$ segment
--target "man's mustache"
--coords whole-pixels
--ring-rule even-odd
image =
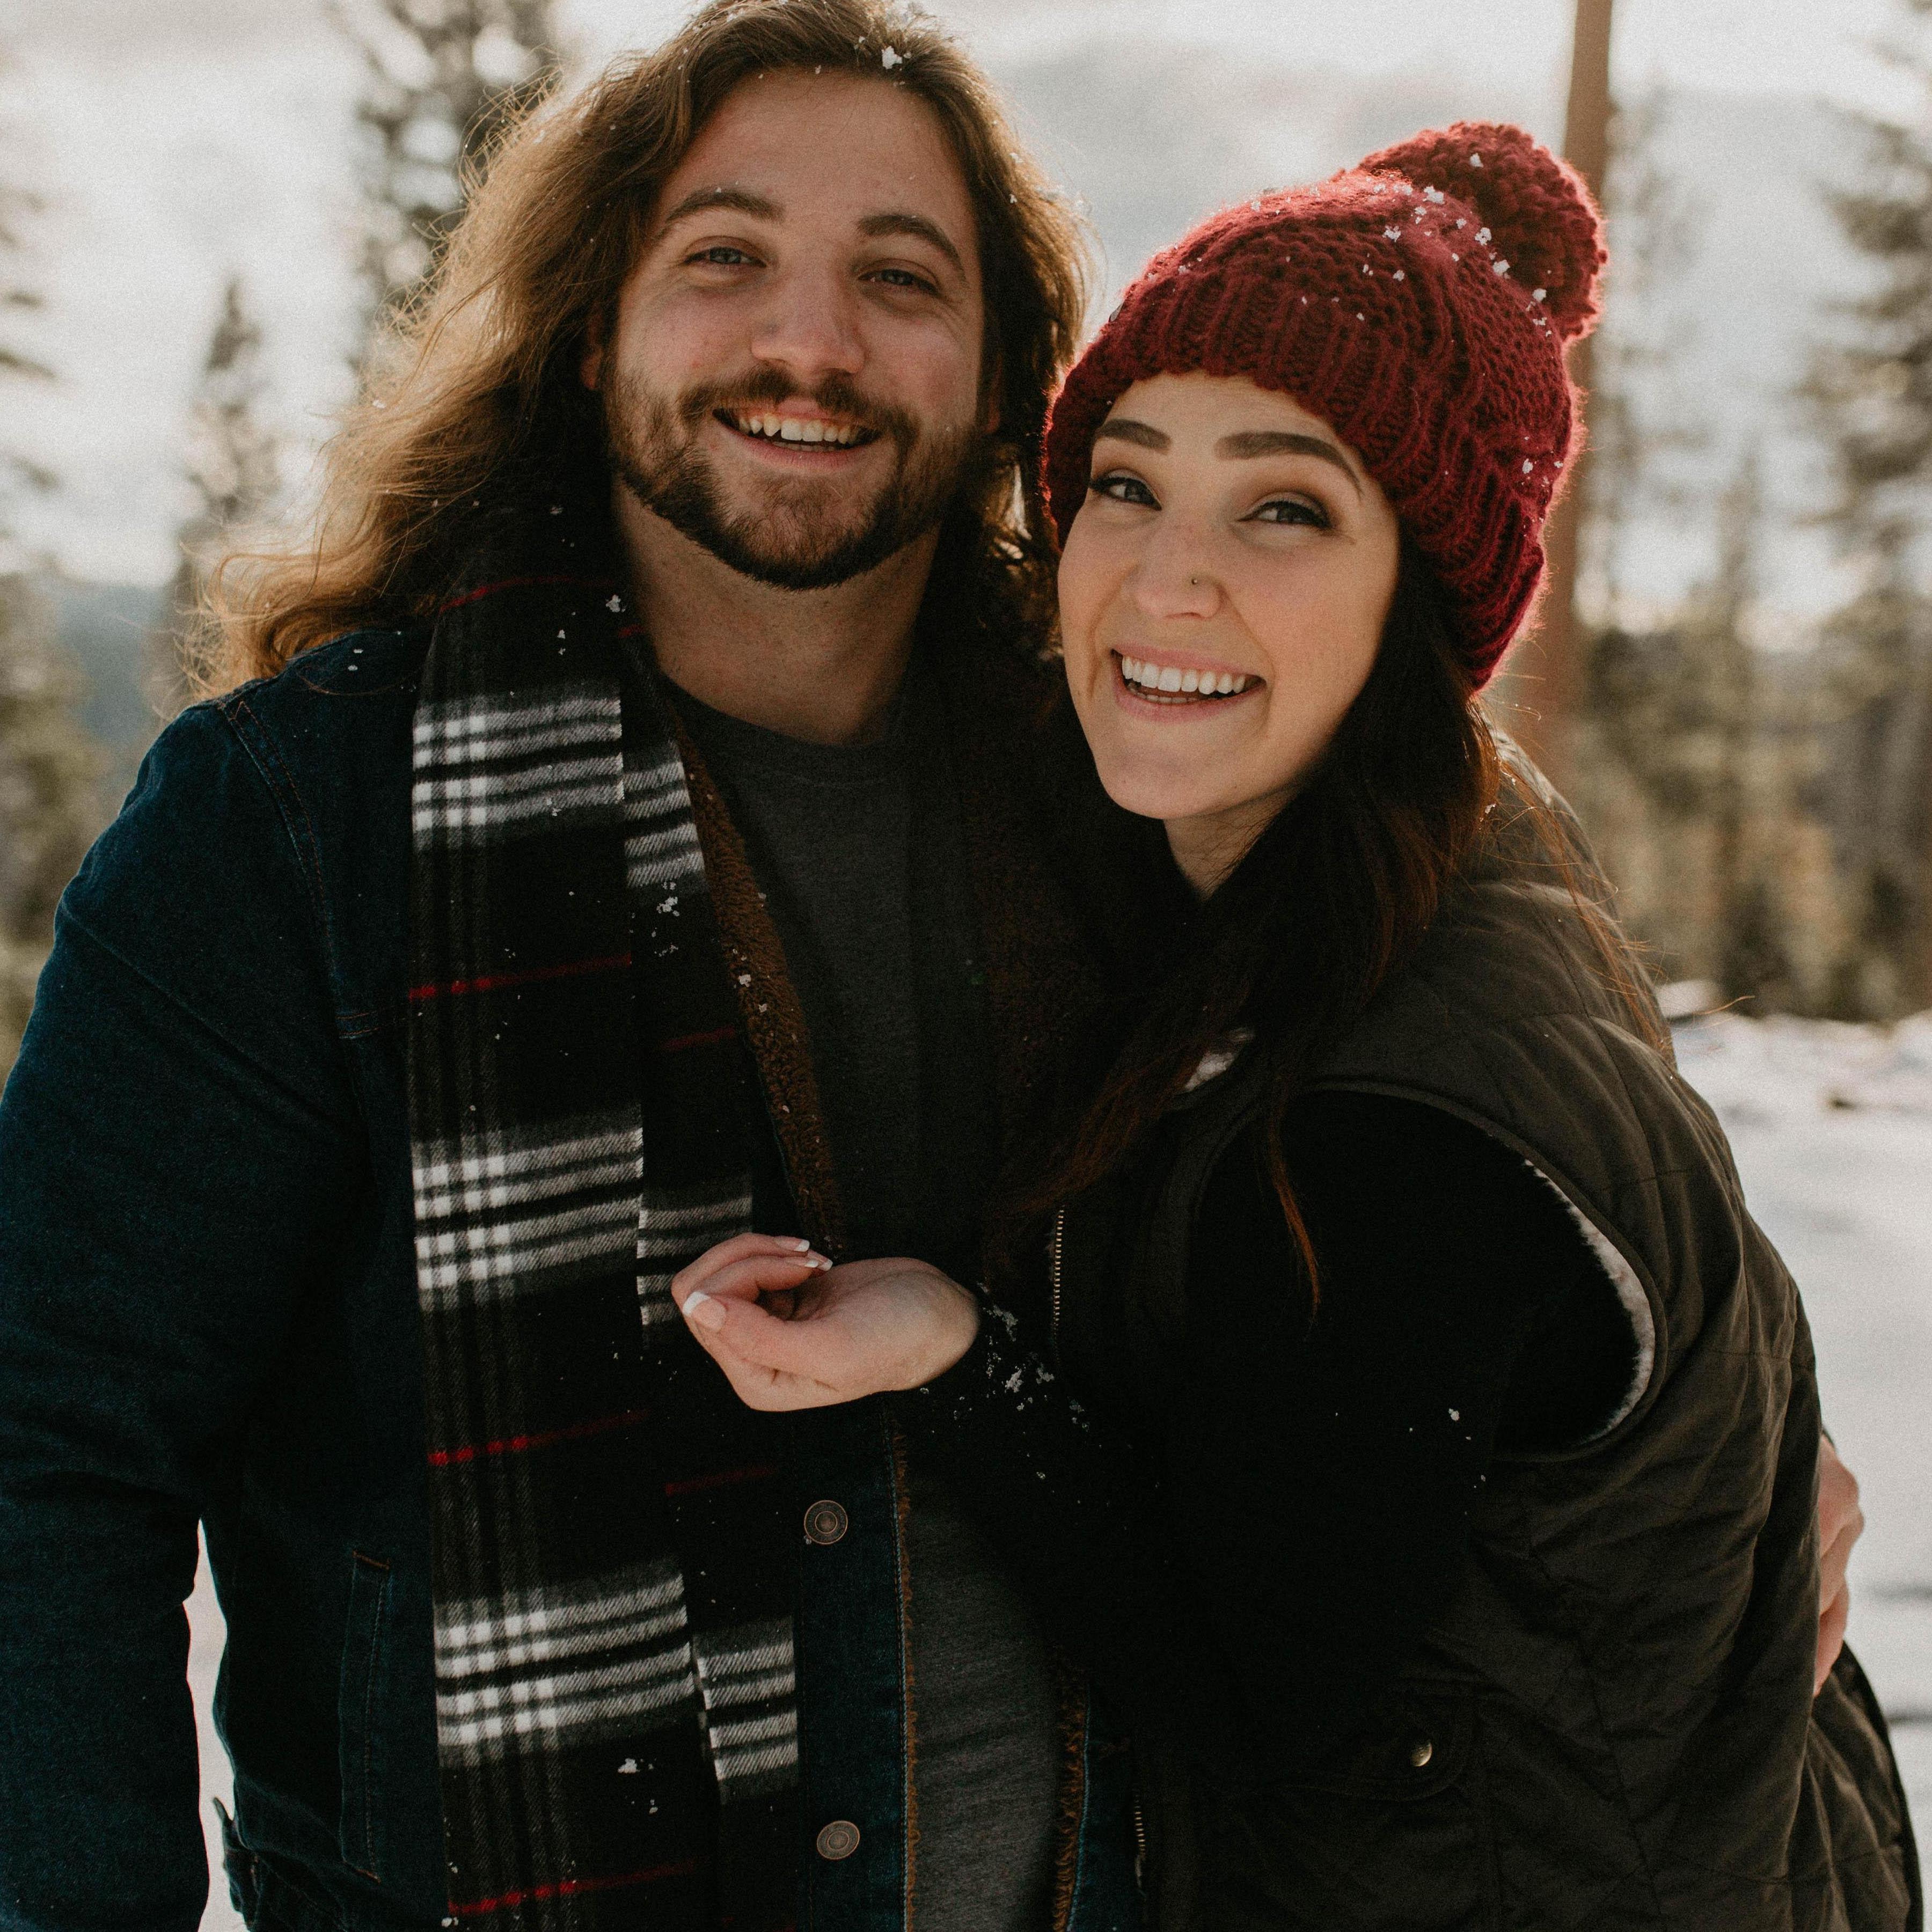
[[[676,406],[678,417],[692,428],[718,412],[743,412],[803,400],[828,415],[853,422],[876,435],[890,437],[903,449],[919,440],[918,421],[907,410],[867,397],[850,379],[835,373],[807,390],[778,370],[766,368],[735,380],[704,384],[684,393]]]

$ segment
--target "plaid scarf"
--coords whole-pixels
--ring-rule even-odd
[[[797,1721],[794,1698],[791,1571],[778,1420],[743,1408],[685,1330],[668,1293],[670,1275],[714,1242],[751,1226],[743,1099],[754,1076],[715,922],[683,761],[648,675],[628,674],[625,599],[539,512],[538,541],[488,545],[436,620],[414,719],[410,1078],[417,1261],[433,1517],[436,1697],[451,1919],[535,1932],[699,1927],[775,1932],[796,1916]]]

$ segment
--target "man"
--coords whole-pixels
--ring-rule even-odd
[[[1028,750],[1047,568],[1030,534],[1044,398],[1072,346],[1084,296],[1077,236],[950,46],[864,0],[776,0],[706,10],[667,46],[523,130],[478,197],[406,373],[340,439],[316,547],[257,564],[230,626],[234,672],[273,673],[174,727],[78,885],[4,1115],[5,1770],[0,1772],[0,1920],[11,1926],[193,1927],[203,1896],[180,1608],[202,1518],[230,1626],[219,1714],[237,1770],[230,1881],[257,1926],[897,1926],[1113,1927],[1132,1910],[1125,1783],[986,1541],[902,1456],[877,1405],[782,1430],[751,1422],[670,1311],[669,1274],[733,1227],[793,1227],[841,1256],[910,1250],[969,1268],[1000,1136],[1096,982],[1072,905],[1040,856],[1049,806]]]
[[[1077,1022],[1102,1000],[1126,863],[1065,870],[1051,856],[1082,797],[1078,754],[1035,724],[1046,573],[1034,478],[1045,396],[1071,351],[1082,299],[1076,239],[956,51],[867,0],[772,0],[710,8],[664,49],[522,130],[478,197],[404,373],[344,433],[314,544],[247,567],[227,626],[230,676],[258,676],[173,727],[73,890],[0,1125],[0,1925],[191,1928],[204,1898],[182,1610],[202,1520],[230,1626],[218,1714],[237,1772],[230,1880],[251,1924],[292,1932],[417,1927],[1102,1928],[1135,1922],[1126,1766],[962,1510],[906,1460],[877,1403],[784,1421],[745,1412],[671,1312],[670,1275],[734,1228],[791,1229],[838,1258],[903,1251],[968,1268],[991,1173]]]

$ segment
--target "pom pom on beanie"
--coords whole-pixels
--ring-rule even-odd
[[[1084,498],[1094,436],[1118,398],[1137,382],[1167,373],[1245,377],[1292,396],[1356,451],[1450,596],[1474,683],[1490,677],[1530,608],[1543,572],[1542,530],[1573,454],[1574,398],[1562,349],[1594,324],[1604,254],[1600,218],[1580,178],[1519,128],[1466,122],[1413,137],[1315,187],[1273,194],[1214,215],[1149,265],[1070,372],[1052,414],[1044,464],[1048,502],[1063,542]]]
[[[1366,158],[1356,172],[1394,175],[1418,188],[1438,187],[1472,208],[1492,233],[1496,251],[1522,286],[1544,289],[1550,322],[1564,343],[1590,332],[1598,316],[1598,278],[1606,258],[1602,243],[1600,220],[1586,185],[1572,168],[1518,128],[1507,124],[1464,122],[1442,130],[1426,131]]]

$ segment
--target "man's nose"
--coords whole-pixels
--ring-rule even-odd
[[[779,279],[761,316],[751,347],[758,361],[786,369],[807,389],[828,374],[856,376],[864,367],[866,356],[855,293],[843,275],[830,271],[800,270]]]

